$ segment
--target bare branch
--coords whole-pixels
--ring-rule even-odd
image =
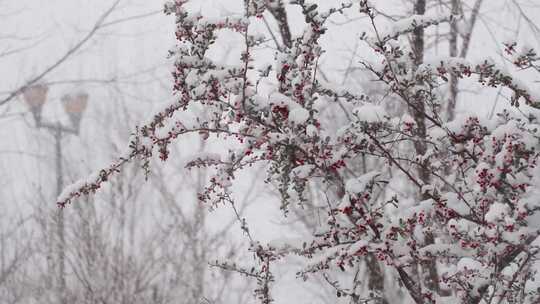
[[[37,83],[41,80],[47,75],[53,71],[61,65],[74,54],[83,46],[102,28],[104,23],[109,16],[115,9],[117,7],[121,0],[116,0],[111,7],[104,12],[99,18],[93,27],[83,38],[72,47],[61,57],[53,64],[48,67],[40,73],[12,92],[6,97],[0,101],[0,106],[1,106],[7,103],[23,92],[29,87]]]

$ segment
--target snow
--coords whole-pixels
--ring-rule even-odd
[[[290,122],[296,125],[300,125],[305,123],[309,118],[310,116],[309,111],[301,107],[299,107],[290,111],[288,118],[289,122]]]
[[[322,254],[320,254],[314,257],[308,264],[306,268],[308,269],[312,268],[316,268],[318,265],[326,263],[329,260],[334,258],[339,255],[346,253],[346,250],[351,246],[349,245],[339,245],[331,248],[322,252]]]
[[[348,192],[354,194],[360,193],[364,191],[365,191],[366,186],[374,180],[380,173],[376,171],[372,171],[357,178],[351,179],[347,181],[345,187]]]
[[[367,241],[363,240],[358,240],[348,248],[348,253],[349,255],[353,255],[360,250],[364,248],[368,247],[369,243]]]
[[[524,290],[527,293],[531,292],[535,292],[540,289],[540,272],[535,272],[531,273],[532,278],[531,279],[526,281],[525,285]],[[536,262],[534,266],[533,265],[533,269],[539,269],[540,267],[540,263]]]
[[[480,220],[476,222],[469,217],[456,217],[450,220],[446,226],[444,222],[432,221],[437,203],[433,200],[419,201],[417,188],[396,168],[385,159],[368,155],[367,160],[367,170],[377,169],[366,174],[356,177],[360,170],[355,159],[351,157],[350,168],[338,172],[345,182],[346,193],[344,202],[353,195],[365,192],[367,187],[376,179],[380,180],[381,194],[366,204],[368,208],[380,208],[382,218],[374,220],[382,223],[382,238],[391,225],[400,224],[399,220],[418,218],[419,214],[425,214],[428,219],[424,224],[415,224],[412,232],[414,240],[418,242],[420,256],[450,256],[450,259],[443,259],[443,263],[460,261],[451,269],[466,272],[474,271],[483,272],[489,257],[479,255],[480,250],[466,249],[457,240],[460,236],[448,235],[447,231],[457,232],[474,241],[500,237],[512,245],[521,243],[520,235],[533,233],[521,227],[514,231],[501,231],[504,225],[522,225],[522,221],[516,220],[514,213],[527,211],[539,205],[540,190],[530,189],[516,202],[515,209],[510,210],[509,205],[497,200],[497,193],[479,191],[477,170],[485,168],[493,172],[497,171],[493,163],[480,157],[479,161],[471,161],[474,165],[465,164],[467,172],[458,172],[452,167],[454,177],[447,179],[456,188],[450,189],[434,177],[420,190],[439,195],[444,203],[459,214],[482,217],[484,211],[472,214],[471,209],[455,191],[462,195],[478,210],[478,202],[486,196],[487,212],[484,216],[489,225]],[[254,137],[237,146],[251,146],[264,141],[263,145],[270,145],[275,143],[297,145],[309,153],[316,148],[321,149],[319,140],[338,128],[338,135],[345,134],[348,141],[334,140],[336,134],[331,134],[327,145],[331,153],[323,159],[314,160],[318,164],[332,163],[343,158],[344,153],[351,152],[350,147],[344,144],[353,141],[361,142],[365,138],[351,132],[351,126],[365,125],[357,122],[375,123],[384,122],[391,118],[384,106],[371,103],[361,104],[357,100],[345,104],[345,111],[357,106],[353,112],[356,121],[340,129],[344,121],[321,120],[321,126],[314,124],[317,119],[309,120],[315,115],[330,113],[326,107],[340,97],[323,96],[314,101],[314,106],[308,109],[297,102],[290,91],[275,88],[275,71],[272,71],[267,83],[256,88],[247,88],[244,96],[239,95],[240,80],[224,80],[222,88],[231,93],[226,102],[240,110],[241,99],[249,96],[251,110],[259,111],[263,120],[267,119],[269,125],[273,122],[268,112],[274,105],[288,108],[288,126],[282,130],[268,129],[243,121],[230,126],[231,130],[244,130]],[[357,242],[354,235],[349,239],[344,235],[337,235],[335,244],[331,238],[329,246],[314,252],[314,262],[355,254],[359,250],[368,248],[373,251],[378,246],[389,246],[396,255],[396,263],[407,263],[411,258],[411,247],[406,243],[411,240],[409,235],[399,235],[396,240],[385,239],[371,242],[368,229],[367,235],[359,236],[363,239]],[[441,127],[429,126],[429,135],[434,143],[421,158],[430,157],[429,164],[436,173],[448,163],[440,157],[447,147],[452,151],[464,151],[472,146],[468,143],[448,147],[447,132],[463,133],[465,120],[475,115],[463,115]],[[508,135],[513,134],[529,148],[539,147],[538,139],[531,134],[522,132],[520,123],[513,121],[501,124],[499,120],[496,129],[493,122],[487,123],[480,117],[480,123],[494,132],[487,137],[503,138]],[[186,80],[187,85],[193,86],[188,95],[202,99],[208,95],[206,82],[211,78],[217,78],[221,81],[226,75],[228,68],[212,68],[208,70],[190,72]],[[389,32],[382,34],[392,39],[409,30],[416,24],[427,24],[437,22],[448,17],[413,16],[396,22]],[[178,112],[164,121],[164,125],[156,130],[156,138],[164,138],[171,131],[178,127],[177,123],[181,121],[188,129],[199,124],[203,117],[177,117]],[[438,73],[437,68],[442,66],[448,69],[462,65],[471,66],[470,62],[457,58],[446,58],[429,59],[420,69],[430,72]],[[540,172],[526,169],[521,172],[509,174],[506,178],[509,183],[528,182],[533,186],[540,185]],[[410,147],[415,140],[388,137],[389,142],[395,140],[397,144],[389,145],[391,153],[404,158],[415,157]],[[316,172],[316,165],[302,165],[292,169],[290,173],[291,181],[313,177],[320,178],[324,172]],[[330,203],[336,205],[336,196],[325,186],[319,186],[314,182],[314,195],[310,191],[309,200],[324,202],[317,205],[327,208],[324,195],[331,194]],[[307,240],[312,241],[313,235],[304,236],[296,239],[285,239],[270,241],[269,246],[293,249],[298,248]],[[295,57],[289,54],[277,54],[276,69],[279,75],[285,63],[296,64],[292,60],[296,58],[298,64],[303,65],[305,57]],[[232,192],[238,185],[232,185],[233,176],[228,170],[220,170],[215,177],[217,181]],[[66,198],[74,191],[100,179],[98,174],[67,187],[59,199]],[[196,56],[181,55],[177,57],[185,65],[199,66],[210,61]],[[502,247],[508,243],[499,246],[488,244],[479,244],[489,255],[502,252]],[[403,117],[394,117],[392,121],[398,129],[403,127],[403,121],[415,123],[408,114]],[[295,73],[294,68],[285,77],[294,84],[300,83],[302,76]],[[425,234],[429,231],[435,232],[435,244],[424,246]],[[141,146],[151,150],[154,144],[151,138],[141,137],[139,141]],[[321,212],[323,220],[318,222],[317,228],[322,232],[329,232],[323,218],[328,215]],[[349,217],[345,212],[336,215],[339,221],[344,218],[349,226],[339,226],[343,228],[353,226]],[[292,182],[284,186],[294,199],[298,194]],[[220,159],[219,154],[202,154],[198,157],[216,160]],[[306,44],[315,33],[310,27],[303,37]],[[192,52],[188,46],[180,44],[177,52],[188,53]],[[275,5],[277,1],[254,0],[262,5]],[[404,63],[407,70],[411,67],[410,59],[406,56],[399,64]],[[525,220],[532,225],[538,225],[540,221],[535,218],[530,217]],[[219,22],[214,20],[198,21],[195,15],[192,20],[200,24]],[[386,203],[394,195],[400,200],[398,204]],[[456,164],[461,156],[452,153],[452,164]],[[506,146],[502,153],[496,156],[498,163],[502,163]],[[512,83],[520,89],[527,86],[517,80]],[[329,85],[333,94],[345,94]],[[399,41],[389,41],[389,45],[402,46]],[[407,169],[414,171],[414,165],[410,166],[403,161]],[[250,27],[250,32],[256,35],[257,27]],[[470,283],[477,286],[479,281],[473,278]],[[425,89],[427,87],[415,86],[413,90]],[[240,19],[235,21],[244,24],[249,21]],[[238,155],[243,150],[236,150],[233,155]],[[350,245],[343,245],[342,241],[348,241]],[[206,105],[196,110],[208,109]],[[476,149],[483,149],[481,142]],[[252,18],[253,25],[259,21]],[[384,176],[379,177],[380,172],[384,172]],[[327,123],[332,127],[325,129]],[[391,272],[387,282],[392,279]],[[317,208],[317,212],[326,209]],[[270,180],[272,187],[275,180]],[[511,274],[509,267],[506,273]],[[221,117],[231,114],[228,112]]]
[[[484,269],[482,263],[470,257],[462,257],[457,264],[457,270],[460,271],[480,271]]]
[[[428,134],[432,139],[439,140],[440,140],[448,135],[447,134],[445,130],[439,127],[433,127],[428,130]]]
[[[388,115],[386,111],[382,106],[371,104],[365,104],[353,110],[353,114],[361,121],[370,123],[379,122],[383,121]]]
[[[419,249],[419,254],[422,256],[436,256],[441,255],[453,257],[467,257],[474,256],[474,252],[470,250],[466,250],[462,248],[456,244],[430,244]]]
[[[425,240],[425,237],[423,227],[422,225],[416,225],[414,228],[413,234],[415,239],[421,244],[423,244]]]
[[[503,203],[495,202],[490,206],[489,210],[485,215],[485,219],[487,222],[494,223],[498,221],[503,219],[509,212],[510,211],[509,206]]]
[[[272,133],[268,133],[268,135],[267,135],[269,143],[274,144],[282,141],[286,139],[286,136],[283,134],[276,132],[270,132]]]
[[[484,57],[480,60],[474,61],[469,61],[465,59],[456,57],[437,57],[437,58],[425,60],[424,64],[419,67],[418,71],[426,73],[439,74],[438,68],[443,68],[449,72],[453,70],[460,70],[464,67],[469,67],[472,72],[479,69],[483,70],[486,67],[490,67],[494,72],[494,74],[509,76],[510,82],[503,85],[514,90],[521,90],[527,93],[524,93],[529,96],[533,103],[540,101],[540,94],[536,91],[530,89],[528,84],[506,68],[506,66],[498,64],[495,60],[489,57]]]
[[[314,137],[318,136],[318,131],[317,127],[311,124],[310,124],[306,126],[306,135],[310,137]]]
[[[306,178],[314,171],[316,167],[313,165],[303,165],[297,167],[292,170],[293,175],[301,179]]]
[[[436,68],[443,66],[447,68],[463,66],[471,66],[471,63],[467,60],[459,57],[437,56],[425,60],[423,64],[419,67],[419,71],[427,71],[436,72]]]
[[[433,15],[425,14],[423,15],[413,15],[409,17],[401,19],[391,24],[393,25],[385,31],[381,31],[379,35],[384,40],[397,39],[400,35],[411,32],[415,28],[419,26],[428,26],[432,24],[438,24],[449,20],[453,17],[450,15]],[[371,38],[371,42],[376,41],[375,38]]]
[[[78,193],[84,187],[91,184],[95,183],[100,180],[101,171],[97,171],[84,178],[80,179],[76,181],[65,187],[57,198],[57,202],[67,202],[71,198]]]
[[[283,237],[281,238],[277,238],[272,240],[267,243],[268,246],[275,248],[286,250],[296,250],[302,248],[304,242],[305,244],[306,240],[307,239],[300,237]]]

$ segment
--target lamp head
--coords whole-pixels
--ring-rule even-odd
[[[74,94],[67,94],[62,97],[62,102],[64,109],[68,115],[70,120],[73,125],[75,130],[78,132],[80,127],[82,117],[87,107],[89,97],[87,93],[83,92],[79,92]]]
[[[47,99],[47,94],[49,89],[47,85],[41,84],[35,84],[37,85],[30,86],[23,90],[23,96],[24,100],[29,107],[38,126],[41,122],[41,118],[42,110],[43,106]]]

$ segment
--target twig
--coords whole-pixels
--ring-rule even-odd
[[[59,59],[55,63],[51,65],[36,76],[17,89],[13,91],[5,98],[0,101],[0,107],[13,99],[24,91],[24,90],[40,81],[42,79],[48,74],[57,68],[75,53],[93,37],[95,33],[103,27],[104,22],[107,18],[114,10],[117,6],[121,0],[116,0],[110,8],[103,14],[101,16],[90,31],[76,44],[71,48]]]

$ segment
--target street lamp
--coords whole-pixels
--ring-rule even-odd
[[[65,112],[67,113],[72,124],[73,124],[74,130],[79,131],[81,121],[83,113],[86,109],[89,97],[87,93],[83,92],[78,92],[75,94],[67,94],[62,97],[62,101]]]
[[[80,91],[73,94],[65,94],[61,99],[63,107],[69,118],[72,126],[65,126],[58,122],[54,123],[42,121],[42,115],[43,107],[47,101],[47,96],[49,88],[43,84],[38,84],[29,87],[23,91],[23,96],[24,100],[29,107],[36,123],[36,127],[56,131],[59,129],[61,132],[70,133],[75,135],[79,135],[80,124],[84,113],[87,107],[89,96],[86,92]]]
[[[48,91],[48,87],[42,84],[38,84],[30,87],[23,91],[23,96],[25,101],[29,106],[35,120],[38,125],[41,123],[41,118],[42,108],[46,100]]]
[[[60,121],[54,122],[44,121],[42,118],[43,107],[47,101],[47,96],[49,88],[43,84],[38,84],[26,88],[23,92],[23,99],[29,107],[35,122],[35,127],[39,129],[45,129],[49,131],[53,134],[55,141],[56,184],[56,194],[57,198],[61,194],[63,187],[62,148],[62,140],[64,133],[76,135],[79,135],[81,120],[86,109],[89,97],[85,92],[78,92],[74,94],[66,94],[61,99],[63,107],[69,118],[72,126],[64,126]],[[63,210],[59,207],[57,215],[58,223],[57,227],[58,241],[58,295],[60,304],[68,304],[67,294],[65,267],[65,239],[64,216]]]

